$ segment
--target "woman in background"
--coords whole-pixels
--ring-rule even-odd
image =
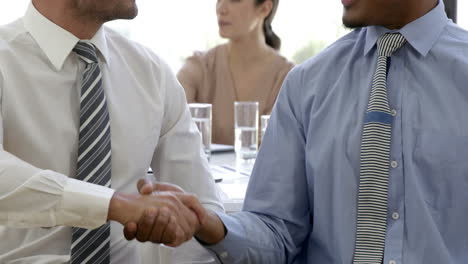
[[[177,76],[179,80],[185,89],[188,102],[212,103],[213,107],[212,138],[213,143],[233,145],[234,141],[234,101],[259,101],[259,115],[270,113],[284,78],[294,65],[279,54],[281,39],[273,32],[271,24],[280,0],[218,0],[216,6],[220,37],[229,39],[227,43],[215,47],[205,52],[195,52],[193,56],[189,57]]]

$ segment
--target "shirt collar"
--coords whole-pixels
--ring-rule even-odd
[[[46,18],[36,9],[31,2],[23,18],[23,22],[26,29],[32,36],[42,50],[57,70],[61,70],[66,59],[72,51],[79,39],[75,36]],[[95,35],[95,36],[89,41],[95,45],[104,63],[109,63],[108,47],[103,27],[101,27]]]
[[[390,32],[400,32],[406,39],[413,48],[423,56],[426,56],[430,49],[431,49],[449,20],[445,12],[443,1],[439,1],[438,5],[425,15],[406,25],[399,30],[391,30],[381,26],[370,26],[367,28],[365,48],[364,49],[364,55],[367,55],[370,50],[374,47],[378,38],[385,33]]]

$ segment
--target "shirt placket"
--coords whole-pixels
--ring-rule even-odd
[[[402,82],[404,75],[404,64],[402,60],[403,56],[401,55],[404,51],[404,46],[401,51],[396,52],[395,56],[392,56],[388,71],[387,84],[387,91],[389,100],[389,104],[393,118],[393,124],[390,156],[389,173],[388,207],[387,218],[387,233],[385,246],[384,261],[385,264],[402,264],[402,256],[404,232],[404,221],[405,217],[404,208],[404,175],[403,152],[402,125],[402,116],[403,112],[401,94],[406,85]]]

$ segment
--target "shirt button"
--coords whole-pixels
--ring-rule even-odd
[[[395,212],[392,214],[392,219],[397,220],[401,217],[400,216],[399,213]]]
[[[390,259],[389,264],[396,264],[396,261],[395,260],[391,260]]]
[[[397,168],[398,166],[398,162],[396,161],[391,161],[391,167],[393,168]]]
[[[397,111],[394,109],[391,110],[391,115],[394,116],[398,115],[397,114]]]

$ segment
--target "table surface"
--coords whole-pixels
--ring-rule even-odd
[[[224,152],[220,153],[212,153],[210,160],[210,165],[212,173],[215,178],[221,178],[222,180],[216,184],[220,193],[221,198],[226,211],[227,212],[237,212],[241,210],[250,176],[255,160],[247,160],[247,161],[236,159],[236,156],[234,152]]]

